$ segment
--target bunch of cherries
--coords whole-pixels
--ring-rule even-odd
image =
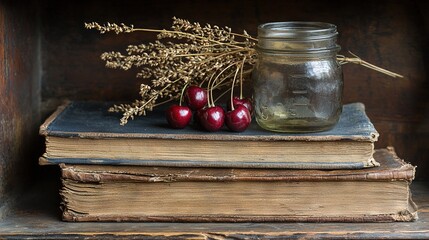
[[[230,102],[228,105],[228,110],[226,113],[222,107],[214,104],[213,100],[210,101],[206,89],[196,86],[188,86],[184,95],[187,105],[188,106],[181,106],[182,96],[178,105],[173,105],[169,107],[166,113],[166,117],[168,122],[171,127],[179,129],[184,128],[190,123],[194,111],[195,116],[195,121],[206,130],[212,132],[220,130],[224,124],[232,131],[241,132],[247,129],[251,121],[251,117],[252,105],[250,99],[246,98],[232,97]]]

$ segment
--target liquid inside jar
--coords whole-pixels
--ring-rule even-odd
[[[322,60],[311,60],[304,62],[288,62],[287,65],[273,61],[260,61],[257,66],[257,70],[253,80],[254,82],[254,96],[256,120],[261,127],[268,130],[282,132],[308,132],[328,130],[335,125],[341,112],[342,80],[342,75],[341,66],[335,61],[326,59]]]
[[[337,33],[334,24],[314,23],[288,22],[286,23],[272,23],[259,26],[258,60],[253,73],[253,92],[256,122],[264,129],[279,132],[315,132],[331,129],[338,121],[342,108],[342,98],[343,82],[341,65],[336,61],[336,54],[339,49],[335,42]]]

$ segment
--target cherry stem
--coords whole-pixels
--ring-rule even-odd
[[[207,93],[208,97],[207,95],[208,101],[208,107],[212,107],[210,100],[211,98],[211,92],[208,90],[210,90],[210,86],[213,78],[216,73],[216,70],[211,76],[209,79],[207,87]]]
[[[246,55],[243,59],[241,66],[240,79],[240,99],[243,99],[243,70],[246,58]]]
[[[217,83],[212,87],[215,89],[219,88],[224,85],[226,84],[222,83],[227,79],[233,77],[233,75],[235,74],[232,73],[228,74],[229,75],[223,77],[223,78],[217,80]],[[228,83],[227,85],[229,85]]]
[[[232,89],[229,88],[227,89],[218,96],[214,101],[216,102],[227,93]]]
[[[228,52],[220,54],[211,58],[209,58],[200,62],[198,62],[199,65],[203,65],[204,64],[212,61],[216,59],[221,58],[227,55],[231,55],[238,54],[241,52],[247,52],[248,50],[241,49],[239,50],[235,50]],[[199,84],[200,88],[204,83],[206,81],[205,79]],[[221,66],[223,65],[222,63]]]
[[[211,79],[210,78],[209,84],[209,88],[210,94],[209,94],[212,105],[212,106],[216,105],[214,104],[213,95],[213,91],[214,85],[215,83],[224,72],[231,67],[237,64],[236,62],[234,63],[233,63],[229,65],[223,69],[222,70],[211,83],[211,87],[210,84]]]
[[[232,83],[231,92],[230,102],[231,104],[231,110],[233,111],[235,110],[233,102],[234,90],[235,84],[239,70],[240,70],[240,68],[237,64],[237,68],[235,72],[234,78]]]
[[[214,86],[214,89],[222,88],[226,86],[228,87],[228,92],[230,89],[231,84],[229,83],[224,83],[225,80],[233,76],[233,73],[231,73],[229,74],[222,79],[221,80],[221,81]],[[251,70],[247,70],[243,72],[243,76],[245,74],[249,74],[253,71]],[[216,100],[215,101],[216,103]]]
[[[182,106],[182,102],[185,89],[186,89],[189,84],[190,83],[186,83],[183,87],[181,91],[179,102],[179,106]]]

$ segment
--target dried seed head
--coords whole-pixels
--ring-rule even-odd
[[[102,25],[95,22],[84,24],[87,29],[95,29],[102,33],[113,32],[117,34],[139,31],[158,32],[157,39],[153,42],[136,45],[130,45],[125,49],[125,53],[117,52],[106,52],[101,55],[101,59],[105,61],[106,67],[125,70],[133,68],[139,68],[138,78],[149,79],[152,85],[141,84],[139,93],[142,98],[130,104],[122,104],[111,107],[108,111],[117,112],[124,112],[121,121],[121,125],[126,124],[129,119],[135,116],[143,116],[158,105],[157,100],[179,99],[182,88],[189,84],[208,86],[210,80],[216,83],[212,87],[229,89],[232,83],[235,69],[224,69],[232,64],[241,63],[244,58],[246,63],[242,65],[245,73],[249,74],[255,61],[255,39],[246,33],[242,34],[233,33],[231,28],[207,24],[203,26],[197,22],[192,23],[187,20],[174,17],[171,30],[159,29],[146,29],[136,28],[132,25],[109,23]],[[213,76],[217,76],[216,80],[209,78]]]

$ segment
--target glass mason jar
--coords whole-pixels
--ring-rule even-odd
[[[275,22],[259,25],[258,30],[257,61],[252,75],[253,81],[253,93],[256,122],[264,129],[279,132],[314,132],[327,130],[331,128],[337,123],[342,110],[342,93],[343,87],[342,68],[335,58],[340,48],[336,43],[337,33],[336,26],[328,23],[314,22]]]

